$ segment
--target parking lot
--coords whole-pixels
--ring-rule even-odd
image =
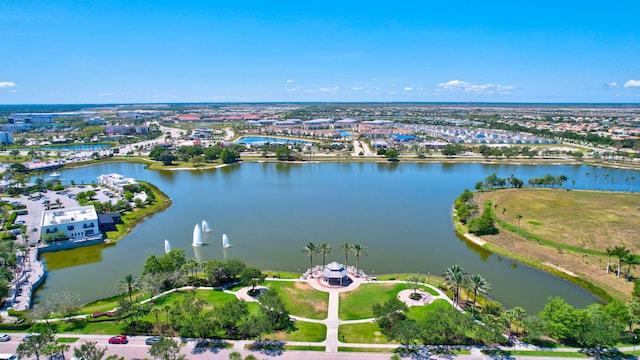
[[[120,197],[112,193],[107,189],[103,187],[96,187],[81,185],[67,187],[64,191],[55,192],[50,190],[45,192],[37,193],[28,196],[24,195],[17,197],[3,197],[2,201],[13,203],[20,203],[25,205],[27,213],[16,217],[15,223],[25,225],[27,230],[24,237],[18,234],[18,241],[22,243],[34,244],[38,242],[42,213],[46,209],[48,204],[53,208],[58,208],[65,209],[79,206],[76,197],[76,193],[91,190],[96,192],[95,200],[101,202],[109,201],[115,204],[120,198]]]

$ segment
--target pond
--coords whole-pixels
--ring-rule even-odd
[[[584,189],[585,173],[609,175],[618,179],[633,176],[640,177],[638,172],[576,165],[508,165],[424,163],[244,163],[216,169],[193,171],[150,171],[139,164],[106,163],[93,166],[59,171],[66,181],[91,183],[102,173],[116,173],[153,183],[172,198],[173,206],[143,221],[127,237],[113,245],[44,254],[50,273],[38,296],[42,298],[54,293],[69,291],[79,294],[84,302],[116,294],[117,283],[126,274],[140,275],[145,261],[150,254],[163,255],[165,239],[169,240],[172,249],[185,249],[187,256],[200,260],[240,258],[248,264],[269,270],[303,272],[309,265],[309,259],[299,251],[308,242],[331,244],[335,252],[327,256],[327,261],[344,262],[344,255],[338,251],[341,242],[360,243],[368,248],[368,255],[360,257],[360,267],[369,275],[405,272],[441,275],[447,267],[457,263],[470,273],[481,273],[491,284],[491,296],[509,307],[520,306],[530,311],[540,311],[549,296],[561,296],[575,306],[585,306],[596,300],[590,293],[566,281],[470,245],[456,235],[451,220],[452,202],[466,188],[472,189],[475,183],[493,172],[503,178],[512,174],[523,179],[561,174],[576,180],[575,187]],[[204,247],[191,247],[193,228],[205,219],[213,231],[203,234]],[[227,235],[232,247],[223,249],[222,234]],[[624,185],[621,181],[615,185],[621,190]]]

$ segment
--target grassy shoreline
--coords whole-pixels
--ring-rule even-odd
[[[638,245],[630,241],[636,237],[629,234],[637,228],[637,221],[623,214],[638,200],[638,194],[588,191],[563,191],[551,189],[526,188],[528,189],[504,189],[475,193],[477,204],[489,200],[498,207],[508,209],[507,216],[497,213],[496,224],[499,230],[498,234],[478,237],[484,244],[479,243],[473,236],[469,236],[466,226],[462,225],[453,210],[452,218],[456,232],[469,242],[481,248],[564,279],[583,288],[607,303],[615,299],[625,301],[629,299],[633,283],[605,272],[608,257],[603,249],[624,243],[633,250]],[[525,214],[521,226],[504,221],[514,218],[515,214]]]
[[[125,224],[117,225],[118,232],[107,232],[106,237],[108,242],[118,241],[122,239],[134,229],[140,222],[149,217],[170,207],[172,203],[171,199],[158,188],[154,185],[150,183],[142,181],[139,181],[140,183],[148,186],[153,192],[156,199],[154,203],[150,205],[146,205],[145,207],[123,215],[122,219]]]

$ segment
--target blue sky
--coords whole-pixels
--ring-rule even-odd
[[[542,102],[640,102],[640,1],[513,1],[509,2],[453,1],[216,1],[58,0],[54,1],[0,0],[0,104],[61,103],[207,102],[291,101]]]

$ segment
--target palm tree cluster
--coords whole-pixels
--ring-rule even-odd
[[[617,257],[618,261],[616,275],[619,279],[623,263],[627,263],[627,268],[625,272],[625,278],[630,281],[631,275],[631,268],[636,265],[640,264],[640,256],[632,253],[624,246],[614,246],[616,247],[606,249],[606,253],[608,258],[606,269],[607,275],[611,269],[611,257]]]
[[[330,244],[324,243],[317,245],[312,242],[308,242],[301,250],[301,252],[309,257],[311,270],[313,267],[313,257],[316,255],[322,255],[322,267],[324,268],[326,264],[326,255],[333,253],[333,249]],[[367,255],[367,247],[360,244],[342,243],[339,248],[341,252],[345,254],[345,268],[348,264],[348,256],[351,254],[356,257],[356,273],[358,273],[359,265],[359,259],[360,255]]]
[[[605,191],[607,190],[607,183],[610,182],[609,190],[614,192],[614,184],[616,178],[607,174],[602,174],[603,185],[602,190]],[[633,192],[633,188],[634,182],[636,178],[634,175],[630,177],[624,177],[624,183],[623,192]],[[598,190],[597,183],[598,174],[593,174],[593,190]],[[588,190],[589,186],[589,178],[591,174],[590,172],[586,172],[585,174],[587,181],[585,188]]]
[[[473,294],[473,303],[472,308],[475,312],[477,296],[478,293],[483,294],[487,293],[491,289],[490,285],[484,277],[480,274],[470,275],[457,264],[446,269],[443,276],[447,285],[453,292],[453,300],[454,306],[458,306],[460,301],[460,289],[463,288],[467,290],[467,294]]]

